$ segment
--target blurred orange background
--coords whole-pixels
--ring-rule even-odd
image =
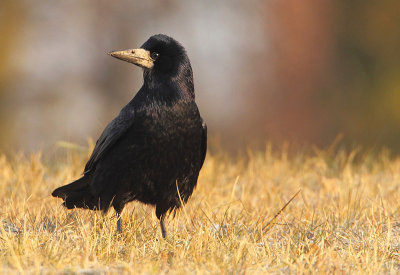
[[[133,96],[142,84],[142,71],[133,65],[115,60],[107,55],[108,51],[138,47],[153,34],[164,33],[173,37],[184,45],[190,57],[194,71],[196,95],[200,110],[208,125],[210,135],[218,138],[223,146],[233,149],[287,141],[301,147],[313,144],[325,146],[331,143],[339,134],[343,135],[343,144],[373,148],[389,147],[395,153],[400,153],[400,1],[396,0],[340,0],[230,1],[105,1],[74,0],[68,1],[24,1],[2,0],[0,14],[0,150],[7,152],[22,150],[27,152],[52,148],[60,140],[86,145],[88,137],[96,138],[106,125]]]

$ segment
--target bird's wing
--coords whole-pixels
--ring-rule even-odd
[[[200,170],[202,167],[206,156],[207,148],[207,126],[203,119],[201,117],[202,127],[202,137],[201,154],[201,161]]]
[[[134,121],[134,108],[127,106],[121,110],[120,114],[109,123],[104,130],[100,137],[97,141],[94,149],[85,167],[84,174],[88,173],[92,169],[94,168],[96,164],[104,155],[130,127]]]

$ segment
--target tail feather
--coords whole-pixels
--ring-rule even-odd
[[[52,196],[61,198],[64,200],[63,205],[69,209],[76,208],[88,208],[94,210],[98,208],[97,205],[96,200],[90,191],[90,185],[89,187],[90,180],[90,176],[84,176],[79,179],[67,185],[60,187],[56,189],[52,192]]]
[[[85,189],[89,184],[89,178],[85,176],[84,176],[71,183],[60,187],[56,189],[52,192],[52,196],[62,198],[64,199],[68,194],[68,193],[81,190],[81,189]]]

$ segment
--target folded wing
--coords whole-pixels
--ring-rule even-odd
[[[108,124],[101,135],[97,141],[94,149],[86,165],[84,171],[84,175],[94,170],[98,161],[107,153],[118,140],[132,125],[134,121],[134,110],[132,106],[126,105],[121,111],[119,115]]]

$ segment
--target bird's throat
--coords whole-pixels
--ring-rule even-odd
[[[149,94],[152,97],[159,100],[172,103],[184,99],[189,100],[193,100],[194,96],[193,81],[180,81],[176,79],[170,77],[151,74],[144,74],[144,85],[145,89]]]

